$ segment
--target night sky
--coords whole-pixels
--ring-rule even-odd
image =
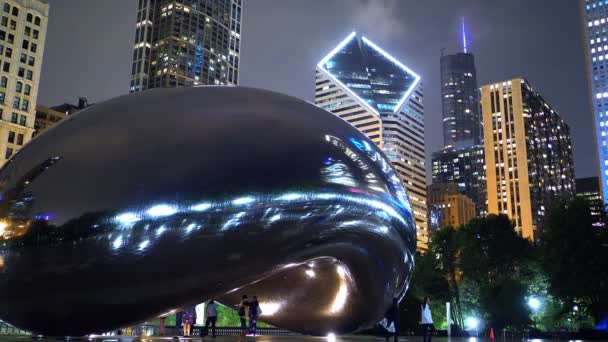
[[[596,176],[597,172],[595,148],[593,142],[593,118],[589,107],[578,9],[576,0],[513,0],[509,1],[459,0],[244,0],[240,77],[241,85],[265,88],[289,94],[312,102],[314,98],[314,73],[316,63],[354,29],[359,31],[422,76],[424,91],[427,156],[443,146],[442,136],[439,61],[441,48],[451,54],[461,49],[460,22],[462,15],[466,18],[470,50],[475,54],[479,85],[516,77],[526,77],[572,128],[576,177]],[[77,101],[77,96],[87,96],[90,102],[99,102],[128,92],[136,15],[137,0],[50,0],[51,11],[38,103],[48,106]]]

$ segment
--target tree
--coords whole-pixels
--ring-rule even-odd
[[[530,322],[528,310],[525,299],[528,291],[524,279],[531,278],[533,254],[531,243],[517,234],[512,223],[506,215],[490,215],[474,219],[460,229],[460,267],[464,277],[475,284],[481,312],[484,316],[486,322],[496,329],[501,329],[507,327],[520,327]]]
[[[452,313],[452,317],[461,330],[464,325],[459,284],[460,273],[459,266],[460,244],[457,231],[451,226],[445,226],[434,233],[431,240],[428,253],[435,257],[435,271],[440,274],[446,279],[449,285],[449,299],[451,303]]]
[[[545,220],[540,240],[541,258],[542,265],[548,277],[551,293],[564,302],[569,311],[575,307],[582,313],[589,313],[597,322],[608,314],[608,236],[606,230],[606,213],[604,208],[595,206],[583,199],[578,198],[571,201],[565,200],[557,201],[551,209]],[[599,211],[593,216],[591,208]]]

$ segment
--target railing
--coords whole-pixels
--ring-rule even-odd
[[[161,336],[160,328],[157,326],[147,326],[142,326],[130,327],[111,333],[115,335],[134,336]],[[257,328],[256,331],[257,335],[288,336],[295,336],[299,334],[284,329],[274,328]],[[216,327],[216,336],[237,336],[243,333],[241,327]],[[164,336],[177,336],[175,327],[171,326],[166,326],[164,330]],[[192,335],[199,336],[201,331],[206,332],[204,327],[198,327],[196,326],[192,328]],[[181,336],[181,328],[177,331]],[[208,333],[211,334],[211,330],[210,327]]]

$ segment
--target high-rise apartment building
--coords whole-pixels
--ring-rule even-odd
[[[46,33],[49,10],[49,5],[47,1],[39,0],[0,0],[0,117],[0,167],[33,137],[36,113],[36,105]]]
[[[203,85],[238,85],[241,32],[242,0],[139,0],[136,25],[130,91],[134,92],[152,88]]]
[[[431,157],[432,163],[432,182],[445,184],[449,183],[453,183],[457,184],[459,191],[472,200],[475,204],[477,215],[483,215],[487,212],[486,205],[486,185],[485,172],[484,149],[484,145],[472,145],[472,146],[461,148],[447,148],[433,153]]]
[[[587,72],[590,94],[591,107],[594,113],[594,126],[595,138],[599,162],[599,174],[602,197],[605,202],[608,198],[608,5],[605,1],[593,0],[579,0],[583,20],[582,21],[584,36],[583,42],[585,49]]]
[[[513,79],[507,81],[486,85],[481,88],[481,100],[483,121],[488,203],[488,214],[507,214],[514,222],[518,233],[525,237],[534,240],[537,230],[542,229],[542,221],[553,200],[559,197],[573,197],[575,191],[573,161],[569,127],[536,90],[525,79]]]
[[[441,210],[439,226],[441,227],[450,225],[456,228],[467,223],[476,216],[476,212],[475,203],[469,198],[461,193],[458,185],[454,183],[434,183],[427,188],[429,205],[437,207]]]
[[[332,112],[357,127],[382,149],[401,178],[408,192],[410,203],[414,212],[419,249],[426,250],[428,242],[426,191],[423,98],[420,77],[368,39],[359,34],[353,32],[330,53],[320,61],[316,69],[315,103]]]
[[[447,148],[458,148],[467,147],[480,144],[481,140],[481,119],[479,109],[479,102],[475,63],[473,54],[465,52],[461,52],[455,54],[442,56],[440,61],[441,69],[441,86],[443,121],[443,130],[444,146]]]

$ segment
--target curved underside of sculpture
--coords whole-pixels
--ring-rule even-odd
[[[404,295],[412,272],[415,236],[412,213],[404,188],[384,155],[370,140],[352,126],[332,114],[306,102],[264,90],[234,87],[158,89],[121,97],[93,106],[67,119],[27,144],[0,172],[0,319],[36,333],[55,336],[78,336],[106,331],[151,319],[172,310],[214,298],[227,305],[236,305],[243,294],[257,295],[263,307],[264,321],[279,327],[310,334],[347,333],[379,320],[393,298]]]

